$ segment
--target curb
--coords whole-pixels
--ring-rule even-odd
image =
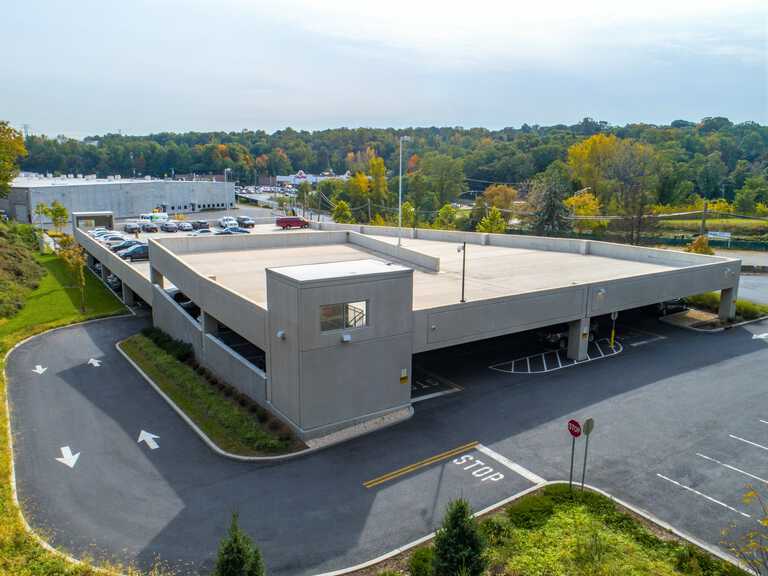
[[[5,403],[6,416],[8,423],[9,475],[11,492],[14,505],[17,509],[25,531],[45,550],[77,566],[85,566],[84,562],[54,547],[41,537],[31,526],[24,515],[18,496],[15,469],[15,464],[13,444],[13,435],[10,406],[10,396],[8,392],[8,385],[9,381],[4,367],[3,371],[6,384]],[[18,342],[7,351],[3,358],[3,366],[7,365],[7,359],[16,348],[39,336],[55,331],[118,318],[132,318],[136,315],[122,314],[113,316],[106,316],[68,325],[52,328],[30,336]],[[88,566],[97,573],[109,575],[122,575],[122,573],[96,566]]]
[[[607,498],[624,508],[665,530],[673,534],[678,538],[691,544],[722,560],[750,573],[750,568],[738,559],[717,547],[703,541],[676,528],[643,509],[628,503],[603,490],[588,484],[583,484],[586,488]],[[435,538],[436,531],[431,533],[370,560],[347,568],[321,573],[314,576],[340,576],[369,568],[423,544]],[[527,489],[499,501],[473,514],[472,518],[479,518],[529,494],[549,486],[570,483],[565,480],[543,482],[532,486]]]
[[[120,346],[125,340],[115,343],[117,350],[150,385],[214,453],[226,458],[243,462],[279,462],[310,455],[320,451],[353,439],[394,426],[402,422],[401,420],[389,423],[378,428],[367,431],[349,438],[340,439],[314,448],[310,447],[299,451],[286,454],[271,456],[244,456],[228,452],[219,447],[203,430],[199,428],[191,418],[156,384],[152,378],[141,369],[126,353]],[[411,406],[411,417],[414,410]]]
[[[693,326],[685,326],[667,322],[662,318],[659,320],[673,327],[691,331],[701,333],[720,333],[735,328],[768,320],[768,314],[754,319],[742,321],[737,323],[712,329],[707,329],[697,328]]]

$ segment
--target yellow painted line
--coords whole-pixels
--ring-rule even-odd
[[[480,443],[475,441],[436,455],[396,470],[389,473],[365,482],[363,484],[366,488],[370,488],[412,472],[419,469],[440,461],[450,458],[463,452],[469,451],[475,448]]]

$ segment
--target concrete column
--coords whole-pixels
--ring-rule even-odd
[[[162,289],[164,286],[164,278],[162,274],[158,270],[153,267],[150,267],[150,279],[152,284],[156,285]]]
[[[583,318],[569,323],[569,327],[568,350],[567,354],[568,358],[577,361],[586,360],[587,356],[589,340],[590,318]]]
[[[104,264],[102,262],[101,273],[101,279],[106,282],[107,277],[110,273]]]
[[[721,321],[730,321],[735,319],[736,313],[736,302],[738,290],[738,286],[722,290],[721,291],[721,295],[719,309],[719,317]]]
[[[94,264],[95,264],[95,259],[90,253],[86,253],[87,265],[89,268],[93,268]]]
[[[130,288],[123,282],[122,285],[122,298],[124,305],[131,306],[135,305],[135,295],[132,289]]]
[[[203,335],[210,334],[214,335],[218,332],[219,328],[219,324],[217,320],[212,316],[203,310],[201,315]]]

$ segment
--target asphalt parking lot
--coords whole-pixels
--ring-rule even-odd
[[[54,543],[75,554],[131,561],[147,567],[158,555],[185,573],[209,570],[232,511],[239,510],[242,525],[259,544],[271,574],[314,574],[360,563],[418,538],[437,527],[447,501],[462,495],[478,510],[544,480],[568,479],[570,441],[565,426],[568,418],[595,418],[586,481],[652,513],[684,531],[717,546],[721,530],[733,522],[739,532],[754,526],[755,509],[740,503],[746,481],[762,487],[768,475],[768,391],[765,386],[768,341],[755,337],[768,332],[767,321],[713,335],[679,330],[644,315],[621,315],[617,324],[622,353],[560,370],[538,373],[512,373],[489,369],[491,365],[542,352],[540,343],[525,333],[416,356],[413,369],[460,388],[414,404],[415,416],[406,422],[293,461],[270,464],[239,463],[215,456],[159,398],[114,349],[114,343],[142,326],[141,319],[115,319],[56,331],[22,344],[7,361],[18,487],[26,517]],[[577,462],[583,454],[583,442],[577,442]],[[139,442],[142,430],[153,436]],[[599,339],[610,329],[601,325]]]

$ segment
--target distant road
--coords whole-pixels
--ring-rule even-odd
[[[742,275],[740,279],[739,292],[739,298],[741,298],[763,304],[768,304],[768,275]]]

